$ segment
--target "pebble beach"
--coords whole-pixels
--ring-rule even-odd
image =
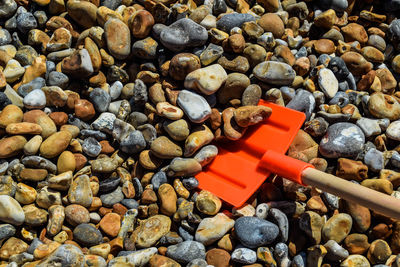
[[[273,110],[258,104],[261,99],[304,113],[306,119],[287,152],[288,156],[312,164],[316,169],[400,199],[400,0],[43,0],[0,0],[0,267],[237,267],[400,267],[400,222],[355,203],[309,186],[303,186],[272,174],[242,207],[233,207],[211,192],[200,189],[196,176],[217,157],[219,142],[234,142],[246,136],[246,131],[268,119]]]

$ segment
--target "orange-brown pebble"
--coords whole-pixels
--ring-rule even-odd
[[[99,224],[100,229],[109,236],[114,237],[116,237],[117,236],[121,226],[120,219],[121,219],[119,214],[115,213],[108,213],[102,218]]]
[[[64,112],[53,112],[48,116],[52,119],[56,125],[57,126],[59,127],[67,123],[68,119],[68,115]]]
[[[93,105],[90,101],[83,99],[79,99],[75,101],[74,109],[75,111],[75,115],[79,118],[83,120],[88,120],[92,119],[95,115],[95,110]]]

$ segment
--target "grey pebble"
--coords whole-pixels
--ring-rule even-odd
[[[0,46],[6,45],[10,44],[12,40],[11,35],[7,29],[0,29]]]
[[[146,142],[141,132],[137,130],[133,130],[135,131],[130,132],[126,135],[119,141],[120,143],[120,148],[123,152],[132,154],[135,153],[141,152],[146,146]]]
[[[166,173],[163,171],[159,171],[153,175],[151,179],[151,184],[153,185],[153,189],[154,191],[158,191],[158,188],[163,184],[168,183],[168,181]]]
[[[194,240],[194,236],[191,233],[181,226],[179,226],[178,229],[179,236],[181,236],[182,237],[184,241],[192,241]]]
[[[289,234],[289,222],[287,217],[285,213],[284,213],[278,209],[274,208],[273,208],[269,210],[269,215],[272,219],[273,222],[275,222],[279,229],[279,238],[281,242],[287,242]]]
[[[148,124],[141,125],[136,128],[141,132],[143,136],[145,141],[146,141],[147,145],[150,145],[157,137],[157,131],[153,125],[146,123]]]
[[[100,195],[100,200],[101,198],[102,204],[106,207],[111,207],[115,204],[121,202],[124,198],[121,187],[119,186],[113,191],[107,194],[104,194]]]
[[[131,102],[131,106],[136,110],[142,108],[148,100],[148,94],[147,87],[142,80],[138,79],[136,79],[134,85],[133,95],[130,101]]]
[[[369,34],[368,44],[378,49],[383,52],[385,51],[386,47],[386,43],[384,39],[381,36],[374,34],[370,35]]]
[[[290,100],[286,107],[289,108],[299,111],[304,112],[306,116],[306,120],[308,120],[315,109],[316,103],[314,96],[309,92],[305,90],[301,89],[297,89],[299,90],[296,90],[296,93],[292,100]]]
[[[123,199],[121,202],[121,204],[125,206],[129,209],[137,209],[139,207],[139,203],[134,199]]]
[[[122,91],[123,85],[120,81],[115,81],[110,87],[110,94],[111,100],[115,100],[118,99]]]
[[[14,236],[16,232],[16,228],[13,225],[9,224],[1,224],[0,227],[0,240],[4,240],[9,238],[10,237]]]
[[[91,91],[89,96],[97,112],[106,112],[111,101],[111,97],[110,96],[107,92],[100,88],[96,88]]]
[[[111,134],[112,134],[114,127],[114,122],[116,118],[116,117],[113,113],[105,112],[104,112],[99,115],[99,116],[91,125],[94,129],[99,130],[106,133]]]
[[[341,261],[345,259],[349,256],[349,252],[341,246],[334,240],[330,240],[324,244],[325,249],[326,247],[327,253],[325,257],[329,260],[336,262]]]
[[[22,96],[23,97],[25,97],[27,94],[36,89],[40,89],[45,86],[46,86],[46,80],[41,77],[37,77],[31,81],[18,87],[18,94]]]
[[[39,156],[26,156],[28,157],[24,157],[21,161],[24,166],[34,168],[43,168],[47,170],[51,173],[55,173],[57,170],[57,166],[49,160]]]
[[[45,25],[48,19],[46,12],[42,10],[38,10],[33,13],[33,14],[37,21],[39,28],[41,28],[45,27]]]
[[[365,137],[367,137],[367,138],[372,136],[379,135],[381,132],[381,128],[378,122],[378,120],[374,119],[365,118],[361,118],[357,120],[356,125],[360,127],[364,133]]]
[[[275,245],[274,251],[273,253],[280,267],[289,267],[291,263],[291,262],[288,256],[288,246],[284,243],[280,242]]]
[[[274,224],[266,220],[255,217],[245,216],[237,219],[234,226],[237,237],[241,243],[247,247],[252,248],[269,244],[273,242],[278,237],[279,233],[279,228]]]
[[[256,262],[257,261],[257,257],[256,252],[248,248],[238,248],[234,250],[231,255],[231,260],[242,264],[252,264]]]
[[[321,139],[319,150],[322,155],[328,158],[350,157],[354,157],[362,151],[363,146],[365,142],[365,138],[364,134],[361,129],[357,126],[351,123],[344,122],[341,122],[330,125],[325,136]]]
[[[97,245],[101,242],[103,237],[100,231],[97,229],[92,225],[84,223],[77,225],[73,231],[74,240],[75,240],[81,245],[89,247]],[[64,256],[59,255],[63,258],[65,258],[65,256]]]
[[[182,108],[184,112],[189,118],[192,122],[196,123],[200,123],[206,120],[211,114],[211,108],[210,106],[204,97],[196,93],[187,90],[183,90],[179,92],[177,100],[177,104]]]
[[[364,163],[368,166],[369,170],[373,171],[374,172],[378,172],[384,168],[386,164],[386,161],[383,153],[375,148],[369,148],[371,149],[367,150],[364,156]]]
[[[84,138],[92,137],[99,141],[107,139],[107,135],[104,133],[98,130],[96,130],[84,129],[80,131],[80,134],[83,139]]]
[[[282,62],[269,61],[265,61],[260,63],[254,67],[253,72],[256,78],[264,82],[274,85],[291,85],[296,75],[296,73],[291,66],[287,64]]]
[[[40,245],[44,243],[41,241],[39,240],[41,239],[35,238],[34,238],[30,244],[30,245],[27,251],[28,253],[33,254],[35,249]]]
[[[166,28],[161,31],[160,36],[161,43],[167,48],[175,52],[181,51],[186,48],[200,46],[205,44],[208,38],[208,34],[206,29],[192,20],[187,18],[183,18],[173,23]]]
[[[91,157],[96,157],[100,154],[101,150],[101,146],[99,142],[94,138],[93,137],[89,137],[85,139],[82,144],[82,149],[85,154]]]
[[[29,30],[37,28],[37,23],[36,19],[32,13],[28,12],[23,12],[19,14],[18,14],[16,19],[17,25],[18,30],[22,33],[27,33]]]
[[[68,76],[61,72],[53,71],[51,72],[50,72],[48,77],[47,82],[49,86],[57,86],[63,89],[65,89],[67,86],[69,82],[69,80]]]
[[[199,181],[194,177],[190,177],[182,179],[182,183],[186,189],[190,191],[198,187],[199,183]]]
[[[256,19],[253,15],[249,14],[241,13],[231,13],[223,16],[217,21],[217,28],[225,32],[230,32],[232,28],[237,27],[241,27],[243,23],[251,21],[255,21]]]
[[[166,256],[171,258],[176,261],[180,263],[186,264],[195,259],[205,259],[205,248],[203,244],[199,242],[195,241],[184,241],[184,242],[174,245],[168,246],[166,254]]]
[[[58,51],[49,53],[47,56],[47,59],[55,62],[59,62],[60,61],[66,57],[72,55],[75,50],[74,48],[69,48],[67,49]]]

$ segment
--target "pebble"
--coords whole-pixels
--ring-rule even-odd
[[[226,14],[220,18],[217,22],[217,28],[225,32],[230,32],[231,29],[235,27],[241,27],[245,22],[254,21],[256,20],[254,16],[250,14],[240,13],[232,13],[230,14]]]
[[[274,85],[291,85],[295,77],[295,72],[290,65],[280,62],[266,61],[259,64],[254,68],[253,73],[258,79],[264,82]]]
[[[92,246],[97,245],[101,242],[102,238],[102,233],[93,226],[89,224],[81,223],[83,224],[80,224],[76,227],[75,228],[73,232],[74,237],[77,241],[79,243],[85,246]]]
[[[256,252],[253,251],[253,250],[246,248],[237,248],[232,252],[231,257],[232,261],[242,264],[252,264],[256,262],[257,260]]]
[[[339,214],[333,215],[325,224],[322,229],[322,236],[323,240],[327,241],[332,240],[336,241],[338,243],[342,242],[346,236],[350,233],[352,226],[353,221],[350,215],[349,215],[345,213],[341,213]]]
[[[186,90],[183,90],[179,92],[177,99],[177,103],[182,109],[192,122],[199,123],[204,121],[211,116],[211,108],[206,99],[197,93]]]
[[[322,68],[318,73],[318,82],[319,86],[324,94],[329,98],[333,98],[337,92],[338,90],[338,82],[334,74],[331,70],[327,68]]]
[[[345,122],[339,122],[329,126],[327,132],[321,141],[319,148],[320,153],[326,157],[330,158],[349,157],[354,157],[362,151],[365,142],[365,138],[364,134],[361,129],[357,126],[353,124]]]
[[[168,246],[166,253],[166,257],[167,256],[178,262],[183,264],[187,264],[191,261],[195,259],[205,259],[205,248],[203,244],[196,241],[185,241],[174,245]]]
[[[202,220],[198,227],[196,231],[195,237],[196,241],[198,241],[202,243],[206,246],[210,245],[221,238],[233,227],[235,222],[224,214],[223,213],[219,213],[213,217]]]
[[[130,54],[131,48],[131,41],[130,32],[128,26],[119,19],[109,19],[104,25],[104,33],[107,46],[110,52],[115,58],[120,59],[124,59]]]
[[[184,18],[173,23],[161,31],[160,36],[161,43],[167,48],[175,52],[180,51],[186,48],[200,46],[204,45],[208,37],[206,29],[202,26],[189,19]]]
[[[227,74],[223,67],[219,64],[214,64],[207,67],[195,70],[189,73],[186,77],[184,83],[185,88],[189,89],[198,90],[204,94],[209,95],[215,93],[227,79]]]
[[[238,238],[242,244],[248,247],[253,248],[260,246],[266,245],[272,243],[277,237],[279,233],[279,228],[274,224],[266,220],[255,217],[249,217],[245,216],[240,218],[235,221],[235,232]]]

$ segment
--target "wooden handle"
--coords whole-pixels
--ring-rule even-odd
[[[357,184],[312,168],[307,168],[303,170],[302,175],[303,183],[320,189],[324,191],[338,196],[346,200],[351,201],[366,207],[391,218],[398,220],[400,220],[400,200],[388,195]]]

